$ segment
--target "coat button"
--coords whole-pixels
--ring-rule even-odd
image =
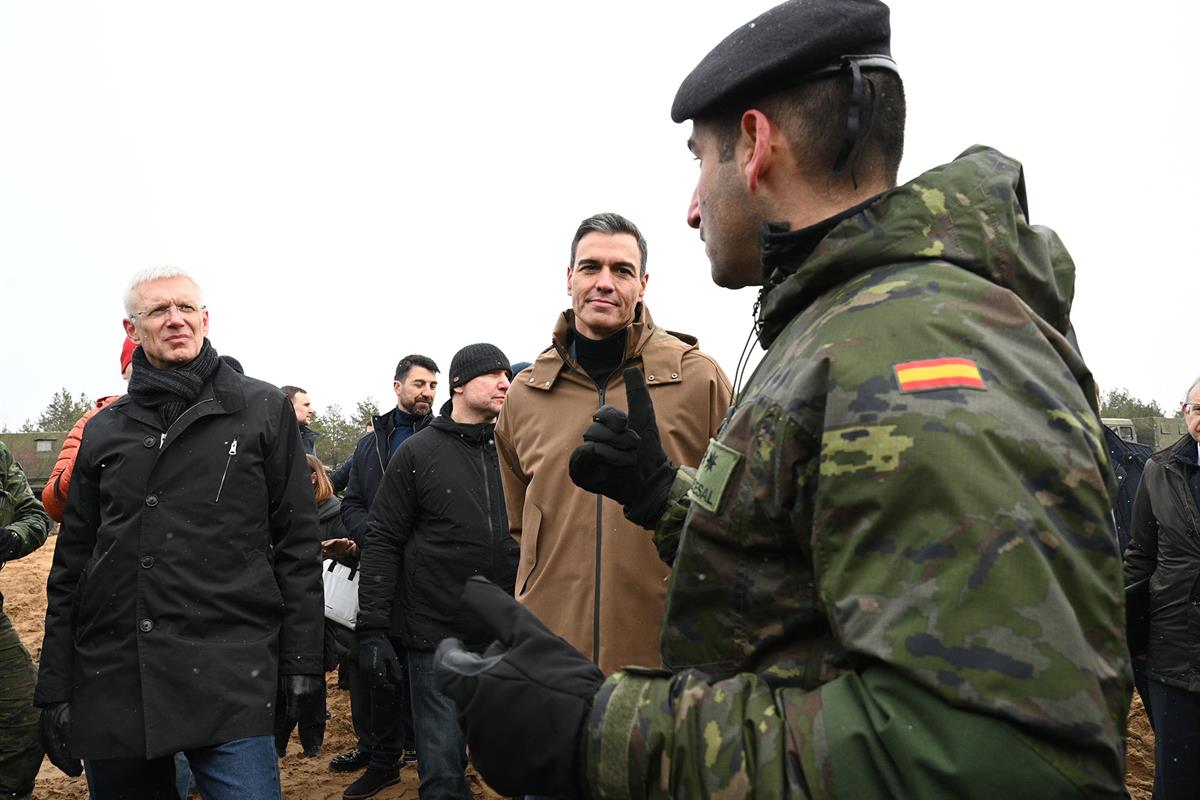
[[[144,447],[149,448],[154,447],[157,441],[157,438],[153,436],[146,436],[143,441]]]
[[[140,632],[147,633],[153,630],[154,624],[152,620],[148,619],[141,619],[138,625]]]
[[[151,556],[148,555],[141,557],[140,562],[139,561],[141,567],[147,569],[152,568],[156,560]]]
[[[152,494],[145,498],[145,505],[148,507],[153,508],[157,506],[159,502],[159,499],[156,495]]]

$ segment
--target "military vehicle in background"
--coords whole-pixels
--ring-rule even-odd
[[[1155,451],[1161,450],[1177,441],[1181,437],[1187,434],[1186,420],[1181,416],[1167,417],[1153,417],[1125,418],[1105,417],[1101,419],[1102,423],[1114,431],[1121,438],[1127,441],[1142,443],[1149,446]]]
[[[1128,418],[1103,417],[1101,420],[1103,424],[1114,431],[1122,440],[1133,442],[1138,442],[1133,420]]]

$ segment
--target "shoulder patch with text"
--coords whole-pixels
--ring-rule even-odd
[[[716,514],[730,478],[743,457],[741,453],[720,443],[715,439],[710,439],[710,443],[697,468],[693,484],[689,492],[689,496],[693,502],[711,513]]]
[[[907,362],[895,365],[900,392],[915,392],[948,388],[986,389],[980,370],[975,362],[966,358],[951,357]]]

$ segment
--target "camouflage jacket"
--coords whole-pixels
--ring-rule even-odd
[[[37,549],[45,542],[51,526],[51,521],[40,502],[32,492],[25,475],[6,447],[0,442],[0,526],[16,533],[24,542],[19,558]],[[0,609],[4,603],[0,594]]]
[[[1069,341],[1074,267],[1054,232],[1027,224],[1021,166],[991,149],[973,148],[955,161],[888,192],[839,222],[813,246],[808,232],[765,231],[762,336],[768,351],[696,472],[681,470],[656,538],[679,536],[663,628],[664,672],[626,670],[607,679],[592,708],[584,744],[588,783],[593,797],[1120,797],[1123,777],[1122,741],[1130,692],[1120,566],[1111,527],[1110,479],[1090,374]]]

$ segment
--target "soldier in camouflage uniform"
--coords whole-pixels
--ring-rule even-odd
[[[575,482],[620,500],[629,516],[652,528],[661,555],[675,555],[662,638],[664,671],[629,669],[601,680],[528,617],[484,611],[499,640],[483,658],[443,644],[443,683],[464,714],[474,761],[493,787],[604,797],[1089,798],[1123,796],[1123,737],[1130,692],[1120,568],[1110,516],[1112,489],[1090,373],[1071,343],[1072,261],[1052,230],[1029,225],[1021,166],[981,146],[896,188],[903,124],[903,90],[890,56],[887,8],[875,0],[786,2],[730,35],[684,80],[672,111],[676,121],[694,120],[691,148],[702,164],[688,222],[700,229],[719,285],[762,284],[758,330],[766,354],[697,469],[673,468],[658,447],[650,390],[631,390],[628,415],[601,408],[571,464]],[[485,587],[469,586],[466,601],[481,609]]]
[[[32,704],[36,675],[29,653],[21,643],[8,617],[3,613],[3,596],[0,594],[0,798],[30,798],[43,753],[38,737],[38,712]],[[52,522],[41,504],[33,494],[24,474],[5,446],[0,442],[0,571],[6,562],[25,556],[40,547],[46,539]]]

